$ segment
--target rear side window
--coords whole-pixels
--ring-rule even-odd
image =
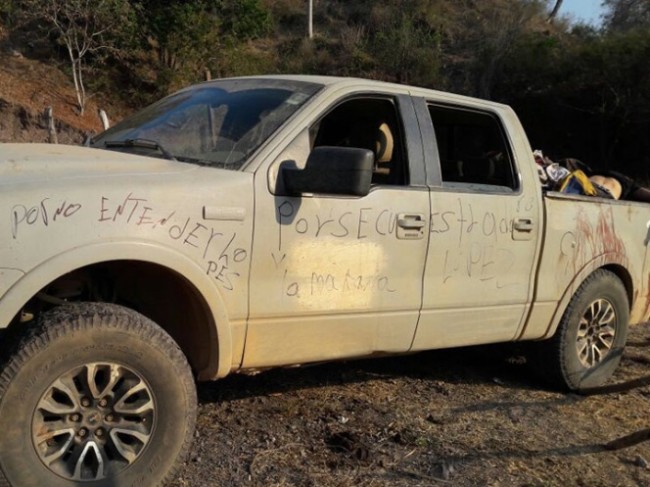
[[[433,122],[439,153],[443,186],[454,187],[462,186],[490,191],[507,192],[519,189],[510,148],[499,119],[490,113],[444,106],[429,105],[428,109]]]

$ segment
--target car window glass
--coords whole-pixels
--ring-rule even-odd
[[[112,147],[138,154],[162,157],[168,154],[181,161],[234,169],[240,168],[250,155],[260,146],[322,86],[312,83],[278,80],[250,79],[246,80],[227,80],[208,83],[179,92],[156,103],[111,128],[94,139],[92,145],[98,148]],[[162,148],[156,151],[154,146],[118,145],[114,142],[140,140],[153,141]]]
[[[514,190],[518,188],[510,148],[498,118],[490,113],[444,106],[429,105],[429,111],[434,127],[439,155],[443,186],[471,185],[492,186],[495,191]]]
[[[310,128],[310,137],[312,148],[321,146],[352,147],[371,150],[375,158],[372,181],[376,185],[403,185],[408,183],[407,163],[402,129],[396,105],[392,99],[382,98],[355,98],[344,102],[336,106]]]

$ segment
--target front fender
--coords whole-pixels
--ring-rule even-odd
[[[42,262],[27,272],[14,283],[0,300],[0,328],[6,327],[31,297],[48,284],[64,274],[89,265],[116,260],[128,260],[141,261],[161,265],[185,277],[203,298],[214,319],[210,340],[217,345],[217,353],[211,353],[212,359],[208,370],[202,370],[198,378],[203,379],[226,376],[231,369],[232,359],[232,332],[223,299],[218,289],[202,268],[189,258],[175,250],[152,242],[128,240],[130,241],[114,241],[90,244],[74,248],[53,256]]]

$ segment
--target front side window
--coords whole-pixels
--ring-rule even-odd
[[[286,80],[260,79],[242,79],[217,81],[192,87],[165,98],[109,129],[93,139],[91,145],[96,148],[126,151],[133,153],[231,169],[239,169],[259,146],[264,142],[309,99],[323,87],[319,84]]]
[[[401,125],[397,107],[392,99],[368,97],[370,98],[356,98],[343,102],[334,108],[309,129],[312,143],[312,148],[322,146],[349,147],[368,149],[373,153],[375,160],[372,178],[373,185],[404,185],[408,183],[407,163]]]
[[[429,105],[429,110],[435,131],[439,154],[443,186],[456,186],[461,185],[469,188],[473,187],[502,192],[510,192],[518,188],[510,148],[498,118],[490,113],[444,106]]]

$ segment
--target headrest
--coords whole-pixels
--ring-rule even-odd
[[[390,128],[387,123],[382,123],[378,129],[376,144],[376,163],[386,163],[392,161],[394,146],[394,139]]]
[[[591,181],[601,187],[607,190],[611,195],[616,200],[620,199],[622,192],[622,185],[617,179],[598,175],[590,176]]]

